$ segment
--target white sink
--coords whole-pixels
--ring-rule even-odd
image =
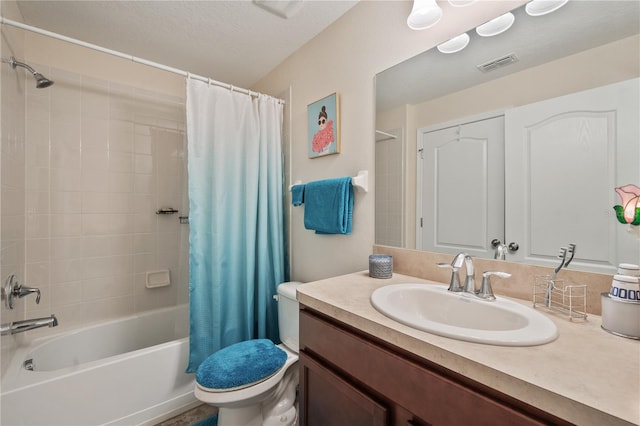
[[[487,344],[509,346],[530,346],[544,344],[555,340],[558,334],[556,325],[548,318],[531,308],[500,297],[493,301],[482,300],[471,294],[449,292],[445,286],[411,283],[389,285],[375,290],[371,297],[371,303],[376,309],[389,318],[414,328],[454,339]]]

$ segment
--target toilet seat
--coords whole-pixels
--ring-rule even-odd
[[[208,357],[198,368],[196,372],[196,381],[200,386],[213,392],[223,392],[236,390],[252,386],[273,376],[286,363],[287,353],[275,345],[270,339],[254,339],[236,343],[219,350]]]
[[[259,381],[237,388],[223,389],[207,388],[196,381],[195,396],[201,401],[213,405],[223,405],[232,406],[235,402],[246,404],[249,399],[260,399],[280,382],[290,366],[298,361],[298,354],[293,352],[283,345],[274,345],[278,348],[285,352],[287,357],[284,363],[279,369],[269,376]]]

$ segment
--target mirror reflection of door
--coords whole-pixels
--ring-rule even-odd
[[[558,249],[570,243],[577,244],[576,257],[572,263],[582,269],[605,273],[615,270],[618,263],[637,263],[640,258],[640,242],[627,234],[628,228],[617,223],[612,206],[620,203],[614,187],[640,182],[640,128],[637,123],[640,112],[640,79],[633,79],[622,82],[506,110],[506,174],[508,178],[506,185],[505,230],[508,238],[517,240],[521,246],[515,258],[529,263],[556,266]],[[528,226],[522,226],[523,220]]]
[[[416,241],[418,249],[430,251],[453,253],[464,251],[472,255],[487,258],[493,257],[494,249],[490,244],[493,239],[504,240],[504,115],[493,116],[489,115],[447,124],[419,129],[417,137],[418,147],[417,230]]]

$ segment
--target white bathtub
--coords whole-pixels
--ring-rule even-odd
[[[67,332],[56,336],[36,339],[27,346],[19,349],[3,379],[0,397],[1,416],[0,422],[3,426],[24,425],[68,426],[153,424],[198,404],[194,396],[194,375],[185,373],[188,360],[188,305],[162,309]],[[25,370],[24,362],[33,359],[34,371]]]

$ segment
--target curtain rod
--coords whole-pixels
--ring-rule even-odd
[[[0,15],[0,23],[18,28],[49,37],[94,50],[134,62],[152,67],[186,77],[194,79],[225,88],[232,91],[235,91],[253,96],[261,95],[261,93],[238,87],[202,76],[172,67],[127,54],[76,39],[46,30],[8,19]],[[286,101],[267,95],[263,95],[276,99],[283,104]]]

